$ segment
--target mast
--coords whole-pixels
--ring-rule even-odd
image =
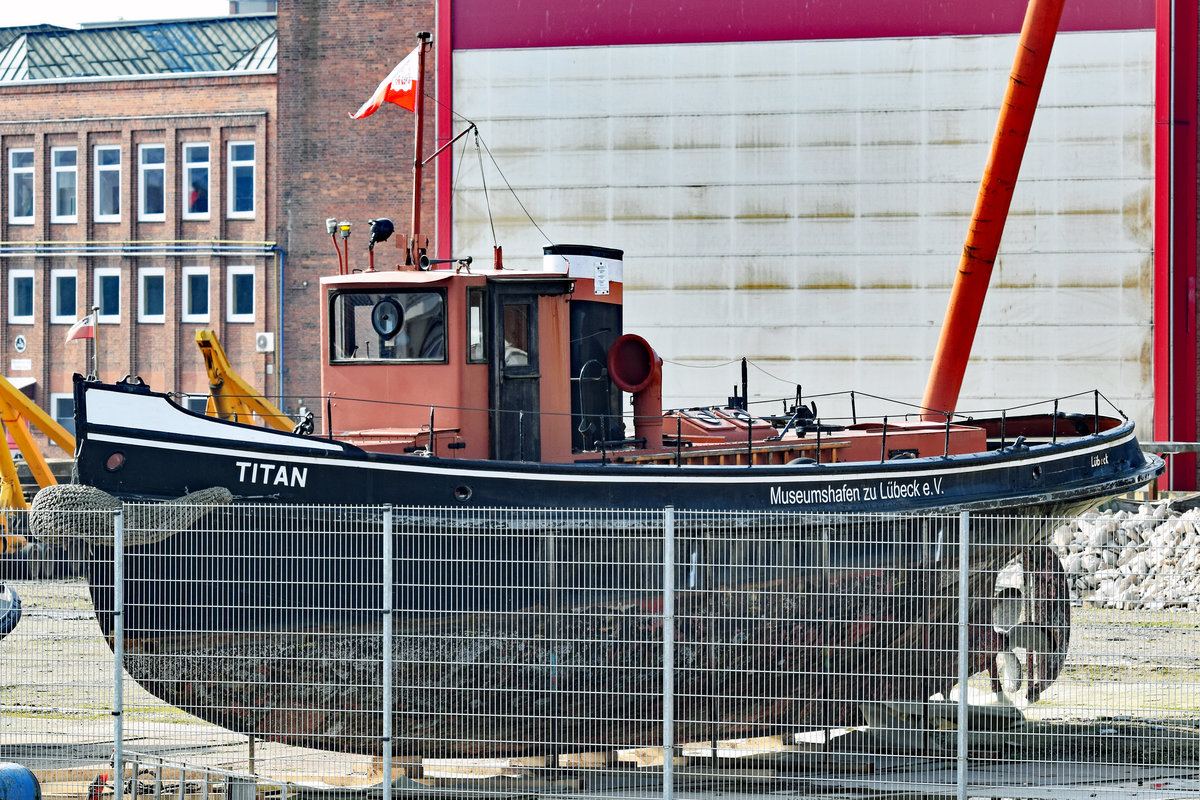
[[[1005,223],[1065,0],[1030,0],[1027,10],[1005,96],[960,261],[956,278],[922,402],[928,419],[940,419],[955,409]]]
[[[422,187],[424,104],[425,54],[432,40],[432,33],[425,31],[417,33],[418,43],[418,60],[416,90],[414,110],[415,120],[415,152],[413,164],[413,187],[412,198],[413,202],[411,232],[406,260],[406,264],[410,266],[418,264],[423,250],[419,243],[421,223]]]

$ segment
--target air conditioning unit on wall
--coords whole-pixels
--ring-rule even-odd
[[[255,336],[255,349],[257,353],[270,353],[275,351],[275,338],[273,332],[258,332]]]

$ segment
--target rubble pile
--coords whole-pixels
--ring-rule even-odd
[[[1167,502],[1141,504],[1136,511],[1114,510],[1088,513],[1058,527],[1051,540],[1067,572],[1072,599],[1106,608],[1155,610],[1172,608],[1200,610],[1200,508],[1175,509]]]

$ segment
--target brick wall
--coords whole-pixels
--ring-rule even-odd
[[[88,371],[93,343],[64,341],[69,323],[52,322],[50,281],[55,270],[68,270],[77,276],[75,312],[84,316],[93,303],[96,269],[117,267],[120,275],[120,322],[100,325],[100,376],[108,381],[139,373],[154,389],[203,394],[209,389],[202,359],[193,341],[197,328],[215,329],[237,370],[267,395],[275,393],[273,356],[254,353],[255,332],[274,330],[276,315],[275,255],[265,243],[273,239],[276,223],[269,180],[274,166],[275,75],[230,75],[8,85],[0,87],[0,143],[7,175],[8,153],[13,147],[35,149],[35,216],[33,224],[10,224],[8,181],[0,182],[1,271],[0,308],[8,312],[9,274],[13,269],[34,270],[35,317],[31,324],[12,324],[7,313],[0,313],[0,347],[4,351],[3,375],[36,378],[35,399],[51,412],[50,396],[71,392],[71,373]],[[255,198],[252,218],[232,219],[226,214],[227,182],[226,159],[230,140],[255,143]],[[94,218],[94,146],[116,144],[121,150],[121,210],[119,222],[97,222]],[[209,144],[209,218],[183,219],[182,144]],[[164,213],[161,222],[138,219],[138,145],[164,145]],[[54,147],[74,147],[77,155],[77,221],[51,222],[51,152]],[[227,267],[235,265],[255,267],[254,323],[226,321]],[[181,271],[190,265],[209,268],[209,322],[195,323],[181,321]],[[138,274],[144,268],[162,268],[166,280],[163,322],[138,322]],[[48,243],[69,250],[67,254],[40,255],[13,254],[13,248],[23,243]],[[214,251],[213,242],[254,242],[235,254]],[[25,352],[15,352],[16,336],[23,336]],[[117,243],[139,243],[106,253]]]
[[[411,225],[412,166],[414,151],[414,116],[390,103],[363,121],[349,118],[393,67],[416,46],[417,31],[434,32],[434,3],[424,0],[378,3],[367,0],[294,0],[278,4],[279,59],[278,220],[277,238],[288,253],[284,286],[285,308],[284,336],[285,392],[292,403],[318,407],[320,354],[316,333],[320,277],[336,274],[338,261],[324,224],[328,216],[352,222],[351,267],[367,267],[368,219],[386,216],[394,221],[400,248]],[[432,49],[426,62],[426,154],[433,152],[435,102]],[[428,170],[423,182],[422,227],[433,245],[435,210],[433,170]],[[404,252],[391,241],[376,247],[376,268],[388,268],[403,260]]]

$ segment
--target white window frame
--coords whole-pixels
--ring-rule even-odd
[[[79,303],[79,284],[78,273],[76,269],[63,268],[65,269],[51,269],[50,274],[50,323],[55,324],[72,324],[79,319],[78,309]],[[75,307],[67,313],[58,313],[59,293],[59,279],[70,278],[74,283]]]
[[[230,323],[252,323],[256,322],[257,300],[257,281],[256,270],[253,265],[232,265],[227,267],[226,292],[226,321]],[[252,280],[251,307],[250,313],[236,313],[235,308],[236,293],[235,288],[235,276],[250,275]]]
[[[166,294],[165,267],[140,267],[138,271],[138,281],[137,318],[139,323],[166,323]],[[145,284],[145,278],[158,276],[162,280],[163,292],[163,311],[158,314],[146,314],[145,303],[146,299]]]
[[[51,181],[50,189],[51,195],[51,223],[74,223],[78,222],[79,167],[77,147],[51,147],[50,157]],[[74,179],[74,213],[64,214],[59,207],[59,179],[66,174],[71,174]],[[57,155],[70,151],[75,157],[75,164],[68,166],[58,166],[57,161]]]
[[[120,145],[96,145],[93,149],[93,177],[94,189],[93,193],[94,213],[93,218],[95,222],[119,222],[121,218],[121,187],[123,160]],[[101,174],[106,172],[116,172],[118,190],[117,195],[116,214],[101,214]],[[118,153],[119,158],[117,165],[100,165],[100,152],[114,151]]]
[[[37,205],[36,197],[37,193],[34,171],[36,163],[36,157],[33,148],[13,148],[8,151],[8,220],[10,224],[19,225],[30,225],[34,224]],[[27,176],[30,184],[31,195],[30,212],[28,216],[16,216],[15,198],[18,178]],[[34,159],[29,166],[15,167],[15,157],[19,154],[28,154]]]
[[[117,281],[118,310],[116,314],[105,314],[102,309],[96,313],[96,322],[106,324],[120,324],[122,315],[121,310],[121,269],[117,267],[99,267],[94,270],[93,277],[94,281],[93,290],[93,306],[101,307],[101,283],[103,278],[115,277]]]
[[[74,435],[74,397],[73,393],[55,393],[51,392],[49,396],[49,406],[50,416],[56,421],[65,418],[59,416],[59,404],[64,401],[70,401],[72,412],[68,420],[69,424],[64,424],[63,427],[67,429],[70,434]]]
[[[19,325],[34,324],[36,311],[35,280],[35,271],[31,269],[10,269],[8,276],[8,323]],[[23,279],[28,279],[30,283],[30,314],[20,316],[16,314],[15,304],[16,292],[15,288],[18,281]]]
[[[79,270],[61,269],[59,270],[50,270],[50,325],[73,325],[79,318]],[[74,294],[76,301],[70,312],[59,314],[59,278],[70,278],[74,285]]]
[[[166,197],[166,148],[164,144],[148,143],[138,145],[138,220],[146,222],[165,221],[165,211],[167,206]],[[155,213],[150,213],[145,210],[145,206],[148,174],[156,171],[161,173],[162,189],[162,211]],[[147,163],[145,159],[146,152],[151,150],[159,150],[162,155],[162,161],[158,163]]]
[[[181,271],[182,299],[181,322],[188,323],[208,323],[211,318],[211,294],[212,286],[210,268],[206,266],[184,266]],[[202,314],[189,312],[191,298],[190,291],[190,276],[204,274],[206,281],[206,311]]]
[[[209,220],[211,213],[211,145],[206,142],[184,142],[182,146],[183,160],[183,182],[181,192],[181,218],[188,220]],[[193,183],[192,170],[202,168],[206,170],[207,174],[205,181],[205,193],[208,200],[208,210],[203,212],[192,212],[188,210],[191,188]],[[201,161],[190,158],[191,148],[205,147],[206,152],[205,159]]]
[[[181,400],[180,405],[192,412],[202,414],[206,413],[209,395],[193,393],[187,393]],[[193,403],[195,403],[198,407],[193,407]]]
[[[255,215],[255,198],[257,191],[257,172],[256,168],[257,150],[256,142],[248,140],[227,142],[227,184],[226,188],[227,200],[227,217],[234,219],[252,219]],[[234,206],[236,196],[234,178],[235,168],[250,166],[253,185],[253,191],[251,195],[251,206],[249,210],[235,211]],[[254,148],[254,158],[250,160],[233,161],[233,147],[247,145]]]

